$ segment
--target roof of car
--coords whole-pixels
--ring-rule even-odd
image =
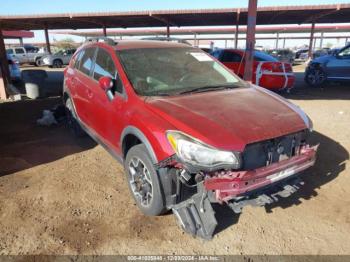
[[[160,48],[181,47],[189,47],[189,45],[181,43],[170,42],[166,41],[146,40],[117,40],[119,41],[115,41],[116,45],[109,45],[110,47],[111,46],[117,50],[137,49],[142,48]],[[99,44],[104,44],[108,45],[109,44],[105,42],[99,42]],[[95,42],[87,42],[86,45],[88,45],[92,43],[97,43]]]
[[[118,41],[116,46],[116,50],[134,49],[141,48],[155,48],[184,47],[188,47],[188,45],[181,43],[170,42],[166,41],[148,40],[121,40],[123,41]]]

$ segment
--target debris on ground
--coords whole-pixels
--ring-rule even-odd
[[[58,124],[58,123],[63,121],[64,120],[66,116],[65,109],[64,105],[58,104],[60,105],[56,105],[53,109],[49,110],[43,110],[43,113],[42,118],[41,118],[37,120],[37,124],[44,126],[50,126],[54,124]]]

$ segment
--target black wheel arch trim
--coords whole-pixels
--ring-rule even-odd
[[[157,156],[156,155],[151,144],[147,138],[141,130],[134,126],[127,126],[123,131],[121,135],[120,145],[122,146],[125,137],[130,134],[136,136],[146,147],[150,155],[153,164],[157,164],[158,162]]]

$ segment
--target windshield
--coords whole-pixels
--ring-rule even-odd
[[[238,78],[208,55],[199,49],[191,48],[145,48],[143,49],[132,49],[119,51],[118,54],[123,65],[125,71],[136,92],[140,95],[148,96],[167,95],[175,95],[201,89],[209,91],[209,88],[224,88],[241,87],[245,85]]]

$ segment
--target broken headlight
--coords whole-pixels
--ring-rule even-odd
[[[182,133],[178,131],[167,131],[167,138],[169,142],[179,158],[184,162],[193,166],[211,170],[217,168],[225,168],[238,169],[240,166],[240,158],[239,153],[235,152],[225,151],[219,150],[208,145],[196,139]]]

